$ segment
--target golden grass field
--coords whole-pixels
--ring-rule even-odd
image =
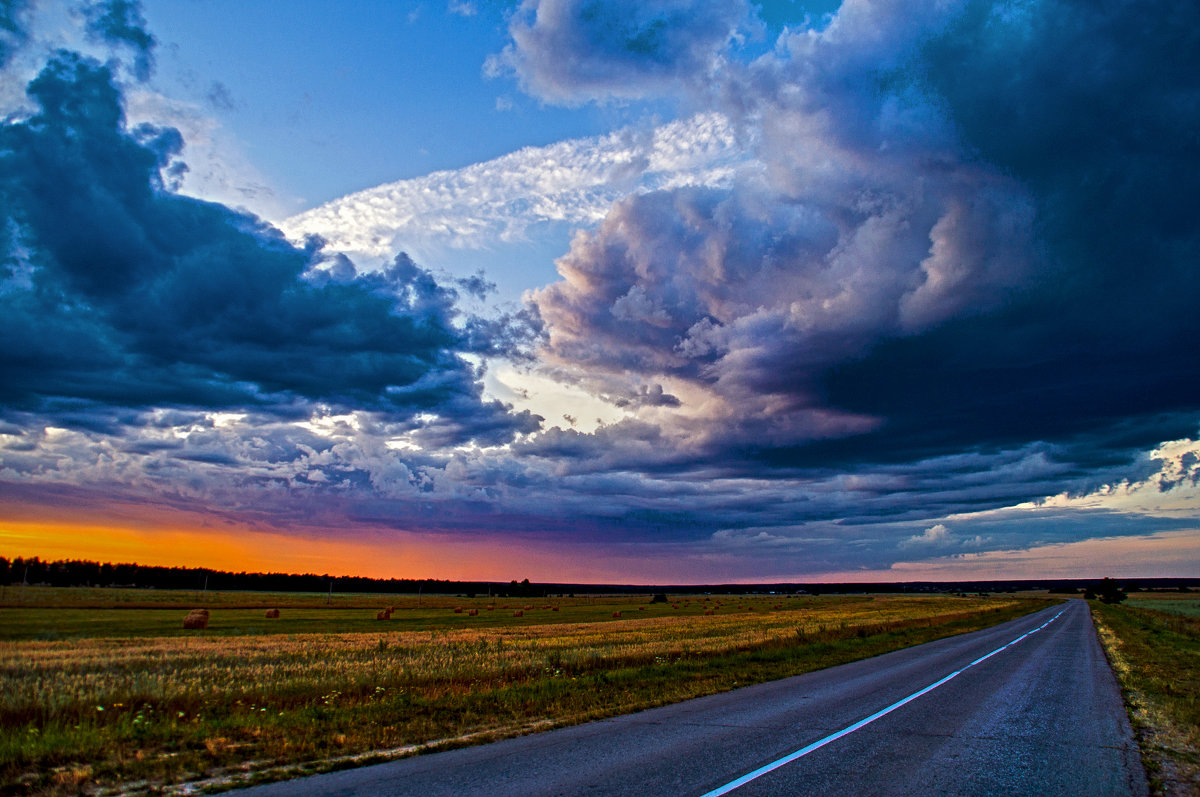
[[[404,596],[308,596],[96,590],[35,590],[16,596],[11,590],[0,607],[0,726],[0,790],[13,795],[156,791],[207,779],[209,787],[268,779],[410,754],[423,746],[464,744],[612,715],[815,669],[990,625],[1047,605],[1047,598],[695,596],[652,605],[647,596],[499,600]],[[181,622],[189,607],[208,607],[212,618],[208,630],[184,632]],[[374,619],[384,606],[396,607],[391,620]],[[263,617],[272,606],[281,609],[278,620]]]

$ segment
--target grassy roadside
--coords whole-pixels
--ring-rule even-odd
[[[674,615],[651,616],[626,606],[633,618],[520,625],[495,626],[376,632],[10,641],[0,644],[0,729],[0,792],[11,794],[92,794],[102,788],[136,794],[209,777],[228,785],[322,770],[404,755],[433,740],[462,744],[619,714],[830,666],[995,624],[1048,605],[1048,600],[877,597],[782,603],[750,598],[728,602],[714,613],[680,603]],[[597,611],[594,605],[563,607],[559,616]]]
[[[1161,795],[1200,795],[1200,617],[1195,614],[1196,601],[1180,602],[1187,611],[1172,611],[1175,607],[1162,603],[1159,608],[1149,608],[1154,603],[1106,604],[1097,601],[1089,601],[1099,634],[1120,684],[1143,755],[1152,792]]]

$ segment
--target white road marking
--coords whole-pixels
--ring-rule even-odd
[[[1023,634],[1004,645],[895,703],[843,729],[827,736],[718,788],[706,793],[700,797],[720,797],[768,773],[800,758],[867,725],[946,683],[966,670],[994,656],[1031,635],[1043,629],[1058,618],[1066,610],[1065,608],[1041,625]]]

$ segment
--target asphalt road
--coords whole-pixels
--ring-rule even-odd
[[[727,793],[740,797],[775,795],[1146,795],[1146,780],[1117,685],[1098,642],[1086,603],[1076,600],[1000,626],[821,671],[603,721],[493,743],[249,789],[241,793],[261,797],[340,795],[498,796],[503,795],[701,795]]]

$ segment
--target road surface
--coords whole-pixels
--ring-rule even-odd
[[[497,797],[501,795],[662,795],[759,797],[781,795],[1146,795],[1145,776],[1115,679],[1100,648],[1086,602],[1075,600],[998,626],[830,669],[620,717],[499,742],[243,790],[245,797],[311,797],[318,795]]]

